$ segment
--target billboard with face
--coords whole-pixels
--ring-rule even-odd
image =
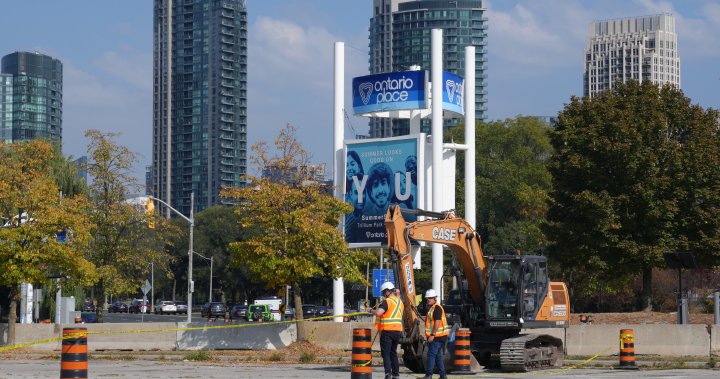
[[[413,138],[366,140],[346,144],[345,153],[346,162],[345,179],[345,201],[354,207],[353,211],[346,215],[344,228],[346,241],[351,244],[387,243],[387,239],[384,220],[389,205],[394,204],[403,208],[416,209],[418,196],[418,178],[417,174],[418,158],[418,139]],[[404,214],[407,220],[414,221],[416,215]]]

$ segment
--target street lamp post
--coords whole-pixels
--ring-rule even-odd
[[[212,302],[212,292],[213,286],[212,282],[213,274],[212,276],[213,270],[213,263],[214,257],[212,256],[208,258],[197,252],[193,252],[195,254],[206,260],[210,260],[210,268],[209,289],[209,293],[208,302]]]
[[[188,253],[189,257],[188,268],[188,277],[187,300],[188,304],[187,321],[189,324],[192,319],[192,294],[194,287],[192,278],[193,266],[193,243],[194,221],[193,217],[194,199],[194,193],[191,192],[190,203],[190,218],[187,217],[164,201],[152,196],[147,197],[159,202],[171,210],[184,219],[189,223],[189,246]]]

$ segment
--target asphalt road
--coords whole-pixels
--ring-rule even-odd
[[[146,322],[183,322],[187,321],[187,315],[183,314],[175,315],[146,314],[124,313],[109,313],[105,312],[103,316],[105,323],[123,323]],[[193,322],[207,321],[206,317],[200,317],[200,312],[193,312],[192,317]],[[242,322],[247,322],[243,320]]]
[[[351,369],[346,365],[301,364],[212,362],[193,362],[145,361],[140,360],[126,361],[91,360],[89,364],[89,378],[141,378],[145,379],[162,378],[201,378],[205,379],[244,378],[349,378]],[[585,379],[606,378],[716,378],[720,376],[720,371],[703,369],[645,370],[628,371],[603,368],[601,369],[573,369],[561,371],[539,372],[519,374],[515,373],[507,374],[495,372],[487,372],[471,375],[449,375],[449,378],[503,378],[507,379],[576,377]],[[8,360],[0,359],[0,379],[28,379],[59,378],[59,360]],[[402,368],[400,377],[404,379],[418,378],[423,375],[413,374]],[[381,378],[383,373],[381,367],[374,367],[373,377]]]

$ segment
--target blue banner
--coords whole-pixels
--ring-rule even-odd
[[[392,270],[388,269],[373,269],[372,279],[373,291],[373,296],[378,297],[382,296],[381,291],[380,293],[380,288],[382,284],[388,281],[395,285],[394,274]]]
[[[354,210],[345,216],[345,240],[349,243],[387,243],[386,227],[384,223],[385,215],[390,204],[395,204],[404,208],[417,209],[417,163],[418,141],[416,137],[384,140],[368,140],[346,144],[346,162],[344,196],[346,202],[353,206]],[[410,221],[415,221],[415,215],[408,214],[404,217]]]
[[[353,110],[354,114],[362,114],[382,111],[416,109],[423,109],[427,107],[426,81],[426,71],[407,71],[372,75],[353,78],[352,84]]]
[[[442,87],[443,105],[443,109],[463,115],[464,113],[464,107],[463,103],[464,99],[464,78],[455,74],[449,72],[443,71]]]

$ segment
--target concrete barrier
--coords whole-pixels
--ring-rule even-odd
[[[310,321],[301,323],[228,324],[229,328],[210,328],[223,323],[191,323],[190,330],[184,329],[187,323],[166,323],[84,324],[90,334],[88,338],[89,350],[206,350],[235,349],[268,350],[280,349],[297,341],[299,333],[303,333],[309,341],[325,348],[350,351],[352,347],[352,328],[371,328],[373,337],[373,350],[379,351],[379,340],[371,322],[354,322]],[[691,356],[720,356],[720,325],[707,326],[698,324],[686,325],[653,324],[633,325],[592,325],[574,325],[566,329],[526,329],[522,333],[540,333],[552,335],[564,340],[568,355],[592,356],[596,354],[617,355],[619,351],[619,330],[634,329],[636,355]],[[62,328],[77,325],[31,324],[17,324],[16,344],[35,342],[61,337]],[[27,346],[30,350],[60,350],[60,341]],[[7,324],[0,324],[0,337],[7,334]],[[137,333],[129,331],[160,329],[156,332]],[[6,337],[1,341],[6,345]]]
[[[293,323],[234,324],[228,324],[229,328],[211,328],[215,326],[219,326],[223,324],[202,322],[189,324],[190,329],[184,329],[188,323],[178,323],[180,330],[176,331],[177,350],[218,350],[229,349],[252,350],[274,350],[286,347],[297,341],[297,326]]]
[[[177,323],[171,322],[160,322],[156,323],[109,323],[87,324],[81,326],[88,328],[88,349],[92,351],[115,350],[148,351],[167,351],[176,349],[176,333]],[[159,330],[153,333],[152,330]]]
[[[605,355],[615,355],[619,353],[619,329],[633,329],[635,339],[634,346],[636,355],[692,356],[710,356],[710,335],[706,325],[678,325],[656,324],[630,325],[591,325],[571,326],[567,332],[567,354],[572,355],[579,355],[588,356],[601,353]]]
[[[366,328],[371,329],[373,338],[373,350],[380,351],[379,338],[375,338],[377,333],[372,322],[343,322],[341,323],[329,321],[309,321],[301,323],[298,327],[300,335],[304,335],[306,339],[310,342],[329,349],[348,350],[352,350],[352,330],[355,328]]]

